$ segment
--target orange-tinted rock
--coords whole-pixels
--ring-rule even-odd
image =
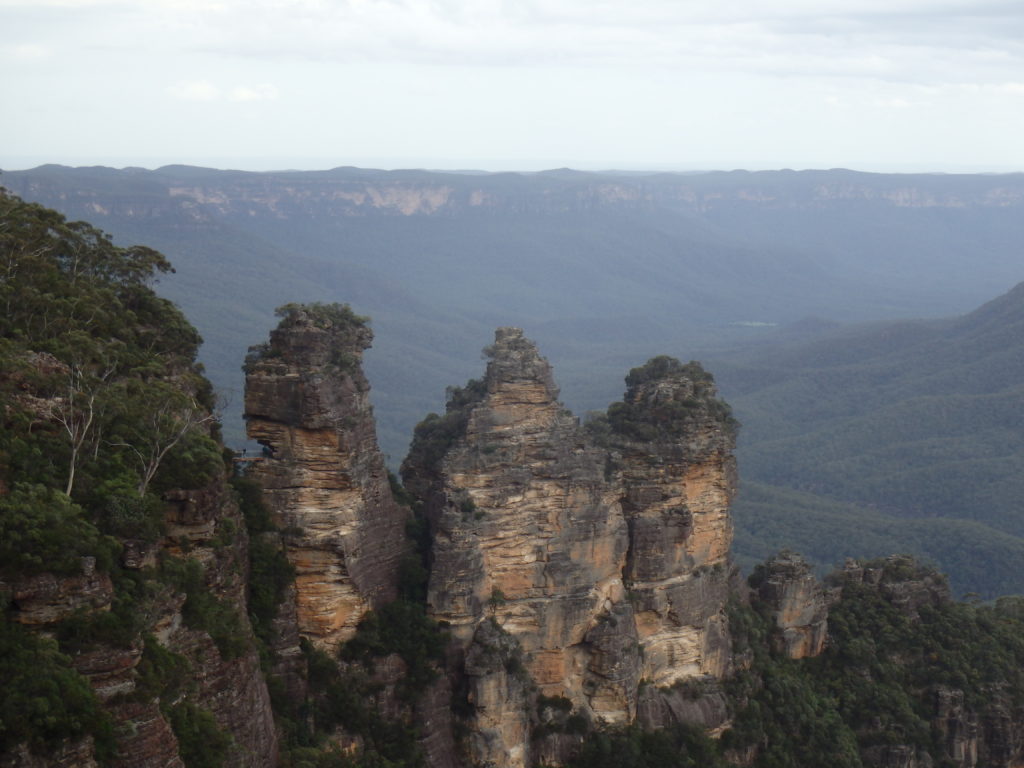
[[[269,343],[253,350],[247,363],[246,410],[248,436],[265,446],[265,458],[251,470],[285,535],[286,553],[296,572],[295,607],[299,632],[321,647],[336,648],[351,636],[369,608],[395,598],[399,562],[403,554],[405,516],[391,497],[383,455],[378,448],[368,385],[360,367],[361,355],[373,336],[360,319],[348,313],[327,317],[321,313],[293,308],[271,335]]]
[[[529,734],[535,724],[530,688],[547,697],[564,697],[574,714],[589,722],[628,723],[636,719],[641,679],[667,684],[697,676],[721,677],[728,668],[729,644],[724,611],[728,582],[731,533],[728,506],[733,486],[732,439],[711,407],[713,389],[700,389],[685,376],[652,379],[651,387],[627,393],[636,413],[647,413],[651,397],[697,397],[699,417],[638,440],[615,432],[613,419],[603,439],[595,440],[559,402],[550,367],[518,328],[498,329],[484,379],[452,392],[447,414],[421,423],[402,474],[407,487],[422,500],[432,533],[432,563],[427,603],[434,617],[451,624],[472,706],[469,747],[473,761],[501,766],[526,766],[541,758],[552,760],[576,743],[572,738],[547,738],[533,748]]]
[[[758,597],[772,609],[775,623],[782,634],[782,651],[791,658],[797,659],[817,656],[824,650],[827,634],[828,601],[820,583],[811,571],[810,566],[798,555],[790,553],[781,553],[768,561],[756,574]]]

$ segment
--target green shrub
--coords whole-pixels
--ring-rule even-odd
[[[178,741],[179,754],[187,768],[221,768],[227,756],[232,743],[230,737],[221,730],[210,712],[186,700],[170,708],[167,713],[170,724]]]
[[[161,698],[161,706],[165,708],[176,699],[186,685],[190,668],[188,660],[183,656],[166,649],[152,634],[143,637],[144,644],[143,654],[136,668],[136,687],[133,695],[142,700]]]
[[[110,569],[119,550],[118,542],[101,534],[93,524],[85,519],[82,509],[59,491],[39,485],[16,484],[10,493],[0,496],[0,568],[4,573],[22,575],[45,572],[73,575],[82,571],[82,557],[95,556],[97,568],[105,571]]]
[[[239,506],[245,520],[247,530],[251,535],[275,530],[270,509],[264,501],[261,486],[250,478],[235,476],[230,479],[230,485],[234,489]]]
[[[271,628],[287,588],[294,581],[294,568],[274,539],[258,535],[251,539],[249,548],[250,572],[248,587],[248,603],[250,618],[256,635],[267,645],[271,642]]]
[[[167,556],[162,559],[160,570],[161,577],[167,582],[186,594],[186,600],[182,608],[182,618],[188,628],[206,631],[213,640],[222,656],[227,659],[236,658],[248,649],[248,640],[238,612],[234,607],[212,595],[205,583],[202,566],[194,559],[184,559]]]
[[[59,651],[55,641],[32,632],[0,615],[0,678],[3,682],[3,694],[0,698],[0,754],[23,742],[36,754],[45,754],[59,747],[63,741],[93,735],[99,756],[109,756],[112,749],[112,732],[108,718],[100,709],[89,683],[72,668],[70,659]]]
[[[343,646],[341,653],[342,659],[368,663],[375,657],[382,657],[396,652],[407,665],[407,675],[402,679],[400,692],[407,698],[416,697],[422,689],[436,678],[438,665],[442,660],[449,635],[434,620],[427,616],[424,604],[398,599],[376,611],[369,611],[360,623],[355,636]]]

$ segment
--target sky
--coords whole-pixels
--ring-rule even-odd
[[[353,0],[0,0],[0,168],[19,169],[46,163],[152,167],[178,163],[257,170],[330,168],[342,165],[533,171],[548,168],[689,170],[747,168],[851,168],[880,171],[999,172],[1024,170],[1024,2],[1017,0]]]

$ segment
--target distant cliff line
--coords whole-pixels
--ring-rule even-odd
[[[298,206],[315,216],[428,216],[459,212],[496,210],[559,213],[609,208],[662,209],[707,213],[734,206],[779,210],[816,209],[851,203],[883,207],[932,209],[1005,208],[1024,206],[1024,175],[874,174],[841,169],[797,171],[719,171],[703,173],[623,173],[562,170],[533,173],[466,173],[412,170],[388,171],[345,167],[322,171],[246,172],[170,165],[155,170],[42,166],[33,170],[5,172],[3,181],[22,196],[59,199],[86,214],[160,218],[169,206],[200,220],[207,213],[281,217]],[[131,189],[131,195],[99,199],[95,192],[71,186],[86,181],[94,188]]]

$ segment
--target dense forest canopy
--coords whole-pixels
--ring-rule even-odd
[[[176,306],[152,291],[153,280],[172,269],[163,255],[147,247],[118,248],[103,232],[0,190],[0,431],[0,677],[4,682],[4,702],[0,722],[0,753],[19,743],[43,751],[87,733],[93,735],[101,758],[112,748],[110,725],[87,683],[72,669],[66,652],[100,640],[131,644],[144,619],[145,578],[123,572],[118,559],[124,540],[153,543],[163,533],[162,491],[174,487],[197,487],[222,471],[213,412],[213,392],[194,359],[201,339]],[[112,576],[118,590],[110,612],[72,617],[55,627],[56,639],[29,630],[12,620],[11,587],[34,574],[87,575],[95,571]]]

